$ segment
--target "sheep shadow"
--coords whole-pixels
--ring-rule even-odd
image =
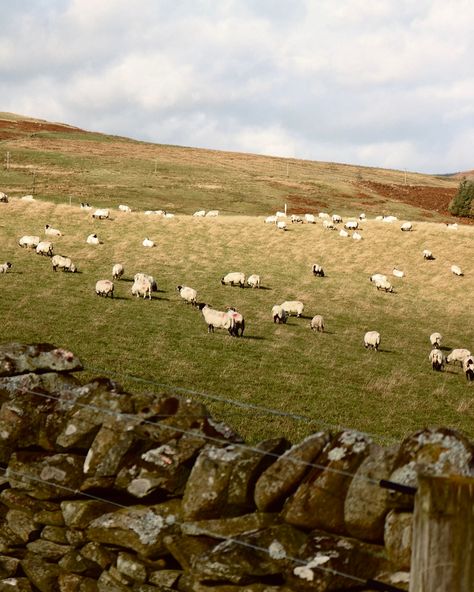
[[[255,290],[272,290],[272,288],[267,286],[261,286],[257,289]]]
[[[258,341],[267,340],[267,338],[263,336],[247,335],[243,336],[242,334],[241,338],[242,338],[245,340],[256,340]]]

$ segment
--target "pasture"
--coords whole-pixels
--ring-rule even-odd
[[[1,341],[48,342],[74,350],[94,377],[103,368],[129,390],[167,390],[141,380],[207,393],[313,419],[314,423],[240,408],[228,403],[203,400],[211,411],[251,441],[281,435],[295,441],[329,423],[365,430],[381,440],[395,439],[423,426],[444,425],[458,428],[473,437],[474,385],[467,383],[459,367],[449,367],[442,373],[433,372],[428,361],[430,333],[438,330],[443,336],[443,348],[465,347],[474,350],[471,298],[474,288],[474,262],[470,254],[474,228],[461,224],[456,232],[433,222],[414,222],[414,232],[402,233],[399,225],[369,220],[362,225],[362,242],[342,237],[320,225],[290,225],[285,233],[255,216],[222,216],[212,219],[177,216],[173,219],[112,211],[112,220],[98,221],[79,208],[42,201],[27,203],[15,200],[0,206],[0,263],[11,261],[14,267],[0,278]],[[247,319],[244,338],[233,338],[221,330],[209,335],[200,310],[184,303],[175,288],[179,284],[195,287],[199,300],[219,309],[234,305]],[[55,253],[70,256],[81,273],[52,272],[51,259],[18,247],[17,240],[26,233],[42,236],[45,223],[61,230],[64,236],[53,240]],[[272,323],[271,307],[291,298],[305,302],[304,318],[291,317],[285,326]],[[155,276],[159,289],[151,301],[131,297],[131,279],[138,270]],[[230,270],[261,274],[263,289],[221,286],[220,278]],[[119,262],[125,266],[124,279],[115,282],[115,299],[99,298],[93,290],[97,279],[111,279],[112,264]],[[368,278],[375,272],[387,274],[395,289],[394,294],[378,292]],[[363,336],[367,330],[378,330],[383,338],[379,353],[363,349]],[[327,333],[313,333],[308,327],[313,314],[323,314]],[[311,274],[312,263],[322,264],[327,277],[317,278]],[[104,243],[96,246],[86,244],[86,237],[94,231]],[[465,277],[455,277],[449,270],[453,262],[462,266]],[[424,261],[421,252],[427,247],[433,251],[435,261]],[[406,271],[406,278],[390,277],[394,266]],[[156,242],[154,249],[141,246],[145,235]]]

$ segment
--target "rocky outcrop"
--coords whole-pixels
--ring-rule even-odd
[[[470,475],[473,464],[473,444],[464,436],[450,429],[424,429],[409,436],[398,447],[382,448],[357,431],[319,432],[294,445],[280,437],[249,446],[227,425],[214,421],[202,403],[166,393],[127,393],[117,382],[101,377],[82,383],[76,373],[83,366],[73,353],[50,345],[6,344],[0,350],[0,590],[63,592],[172,592],[288,592],[363,589],[362,583],[371,578],[406,590],[410,560],[413,496],[378,487],[381,478],[416,486],[418,473]]]

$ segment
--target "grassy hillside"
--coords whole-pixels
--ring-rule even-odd
[[[426,425],[452,425],[473,436],[473,391],[458,368],[449,367],[444,373],[432,372],[428,360],[430,333],[441,331],[445,348],[464,347],[474,350],[471,308],[466,301],[474,288],[474,261],[465,255],[471,250],[474,228],[461,225],[456,232],[431,222],[416,222],[412,233],[401,233],[398,226],[370,220],[364,223],[362,242],[344,239],[318,225],[294,225],[284,233],[255,216],[229,215],[210,220],[181,215],[169,220],[137,213],[113,212],[113,221],[96,221],[78,207],[43,201],[32,203],[15,200],[0,206],[0,262],[10,260],[15,267],[0,277],[1,340],[48,341],[74,350],[88,367],[108,369],[130,389],[160,390],[156,387],[125,378],[124,374],[310,417],[319,422],[348,425],[376,434],[380,439],[399,436]],[[216,402],[209,404],[210,409],[252,440],[281,434],[295,440],[314,430],[318,424],[268,416]],[[199,299],[219,308],[233,304],[245,316],[248,325],[244,339],[235,339],[221,332],[209,336],[201,312],[183,303],[175,289],[177,283],[196,287]],[[20,248],[16,242],[22,234],[41,234],[46,222],[62,230],[65,236],[55,240],[55,252],[71,256],[82,272],[77,274],[52,273],[50,260]],[[305,319],[291,318],[287,325],[272,324],[271,305],[296,297],[305,303]],[[150,302],[131,297],[131,278],[139,270],[156,276],[161,291]],[[121,261],[126,268],[125,280],[117,282],[115,300],[96,297],[93,288],[97,279],[110,278],[112,265]],[[229,270],[262,275],[264,290],[223,287],[218,280]],[[367,278],[374,272],[389,273],[395,265],[406,271],[406,279],[393,278],[394,294],[379,293]],[[231,207],[230,193],[209,191],[180,202],[183,210],[222,204],[220,197]],[[234,171],[217,165],[218,155],[210,152],[205,158],[217,160],[199,180],[217,184],[226,169],[225,188]],[[169,149],[168,167],[173,150],[182,155],[169,176],[175,178],[181,165],[184,177],[203,168],[191,166],[191,150]],[[379,330],[383,339],[380,353],[365,350],[362,343],[366,330]],[[325,317],[327,334],[313,334],[309,328],[309,319],[318,312]],[[262,188],[261,198],[252,195],[253,214],[270,206]],[[310,264],[318,261],[328,273],[326,278],[313,278]],[[104,244],[95,247],[86,244],[85,237],[95,231]],[[465,271],[464,278],[451,275],[450,264],[459,263]],[[140,244],[146,235],[156,241],[157,247],[147,250]],[[429,247],[437,258],[430,262],[422,260],[421,251]],[[249,178],[258,159],[248,157]],[[342,212],[351,210],[356,201],[349,201]],[[241,179],[240,190],[244,196],[245,182]],[[49,153],[45,146],[38,159]],[[64,152],[64,159],[76,158]]]

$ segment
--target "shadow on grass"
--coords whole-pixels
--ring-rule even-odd
[[[262,290],[272,290],[272,288],[267,286],[260,286],[260,287],[255,289],[255,291]]]
[[[257,341],[263,340],[267,340],[267,338],[263,336],[246,335],[244,336],[240,336],[245,340],[259,340]]]

